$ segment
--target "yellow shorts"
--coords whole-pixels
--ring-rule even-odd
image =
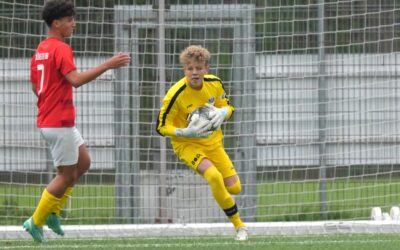
[[[216,168],[217,168],[224,178],[232,176],[237,175],[237,173],[234,167],[232,162],[226,152],[221,142],[214,145],[205,147],[198,144],[186,143],[176,143],[173,148],[176,155],[188,166],[197,173],[197,168],[202,159],[206,158],[211,161]]]

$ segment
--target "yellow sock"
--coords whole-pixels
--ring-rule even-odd
[[[44,189],[40,200],[34,213],[32,217],[34,223],[39,227],[43,227],[48,216],[53,210],[54,212],[54,207],[58,205],[60,202],[60,198],[58,198],[53,195],[46,190],[48,189]]]
[[[207,169],[203,175],[204,178],[206,179],[210,186],[213,195],[220,207],[225,210],[231,208],[235,205],[235,202],[232,197],[226,189],[221,173],[219,172],[215,166],[212,166]]]
[[[242,221],[240,217],[239,212],[238,212],[233,215],[229,217],[228,217],[230,221],[231,221],[234,226],[236,230],[240,228],[245,227],[245,225]]]
[[[224,211],[227,216],[234,226],[236,230],[240,228],[246,225],[241,221],[237,206],[234,200],[227,190],[224,184],[223,178],[220,172],[216,168],[215,166],[211,166],[204,172],[203,176],[209,184],[214,197],[219,205]],[[232,192],[239,191],[240,187],[240,182],[238,181],[234,186]]]
[[[64,207],[66,203],[69,199],[70,198],[73,191],[73,187],[68,187],[65,192],[63,196],[60,198],[60,202],[55,206],[53,212],[59,216],[60,216],[62,208]]]

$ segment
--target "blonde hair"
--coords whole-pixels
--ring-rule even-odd
[[[185,65],[186,64],[193,60],[197,62],[205,62],[206,65],[208,65],[210,58],[210,52],[206,49],[199,45],[192,45],[188,47],[183,51],[181,52],[180,56],[180,60],[181,64]]]

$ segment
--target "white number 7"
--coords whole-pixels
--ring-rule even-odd
[[[43,88],[44,78],[44,65],[42,64],[38,64],[37,66],[37,70],[40,71],[41,71],[40,86],[38,93],[38,95],[42,92]]]

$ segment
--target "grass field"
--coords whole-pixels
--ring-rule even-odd
[[[336,180],[327,182],[327,197],[328,219],[368,219],[372,207],[379,206],[388,210],[391,206],[400,204],[400,181],[381,179],[359,181],[353,180]],[[298,182],[293,181],[289,182],[270,182],[262,183],[257,186],[258,197],[257,202],[257,213],[256,220],[260,222],[277,221],[309,221],[320,220],[319,207],[319,185],[317,181]],[[70,209],[67,215],[69,219],[63,224],[109,224],[122,223],[115,220],[115,201],[114,197],[115,191],[113,185],[77,185],[74,191],[73,201],[70,205]],[[0,185],[0,225],[14,225],[19,224],[32,213],[43,187],[30,185]]]
[[[344,179],[340,180],[331,180],[326,182],[326,197],[328,213],[326,219],[369,219],[371,208],[377,206],[381,207],[388,211],[391,206],[400,204],[400,181],[392,179],[383,179],[348,180]],[[319,212],[320,207],[319,188],[319,183],[314,181],[297,181],[299,182],[293,181],[289,182],[265,183],[258,185],[257,217],[258,221],[313,221],[321,219]]]
[[[374,235],[367,234],[363,235],[336,235],[314,236],[254,236],[245,242],[236,242],[230,237],[191,237],[169,238],[139,238],[101,239],[67,240],[51,239],[45,244],[37,244],[30,240],[0,240],[0,249],[83,249],[87,250],[102,249],[131,249],[136,250],[141,249],[154,250],[167,250],[177,249],[182,250],[186,249],[195,250],[211,250],[215,249],[222,250],[242,250],[246,249],[255,250],[267,250],[271,249],[278,250],[332,250],[336,249],[345,250],[374,250],[379,249],[390,250],[399,249],[400,243],[400,239],[399,235],[393,234],[384,234]]]
[[[149,238],[111,238],[79,239],[49,239],[48,243],[40,245],[35,243],[31,240],[0,240],[0,249],[114,249],[186,249],[195,250],[199,249],[210,250],[214,249],[223,250],[248,249],[255,250],[282,249],[311,250],[316,249],[330,250],[361,249],[365,250],[380,249],[388,250],[400,248],[400,235],[392,234],[341,234],[339,235],[280,236],[251,236],[248,242],[234,242],[233,236],[213,237],[171,237]],[[309,181],[307,182],[293,182],[263,183],[258,185],[257,214],[257,221],[285,221],[318,220],[319,203],[318,182]],[[329,214],[329,219],[367,218],[370,212],[370,208],[374,206],[388,207],[399,204],[400,198],[400,181],[376,180],[363,181],[343,181],[327,182],[327,195]],[[114,216],[114,187],[110,185],[78,185],[75,190],[70,212],[67,215],[69,220],[64,220],[62,224],[111,224],[116,223]],[[25,185],[21,186],[11,185],[0,185],[0,225],[20,225],[24,219],[31,214],[43,187]]]

